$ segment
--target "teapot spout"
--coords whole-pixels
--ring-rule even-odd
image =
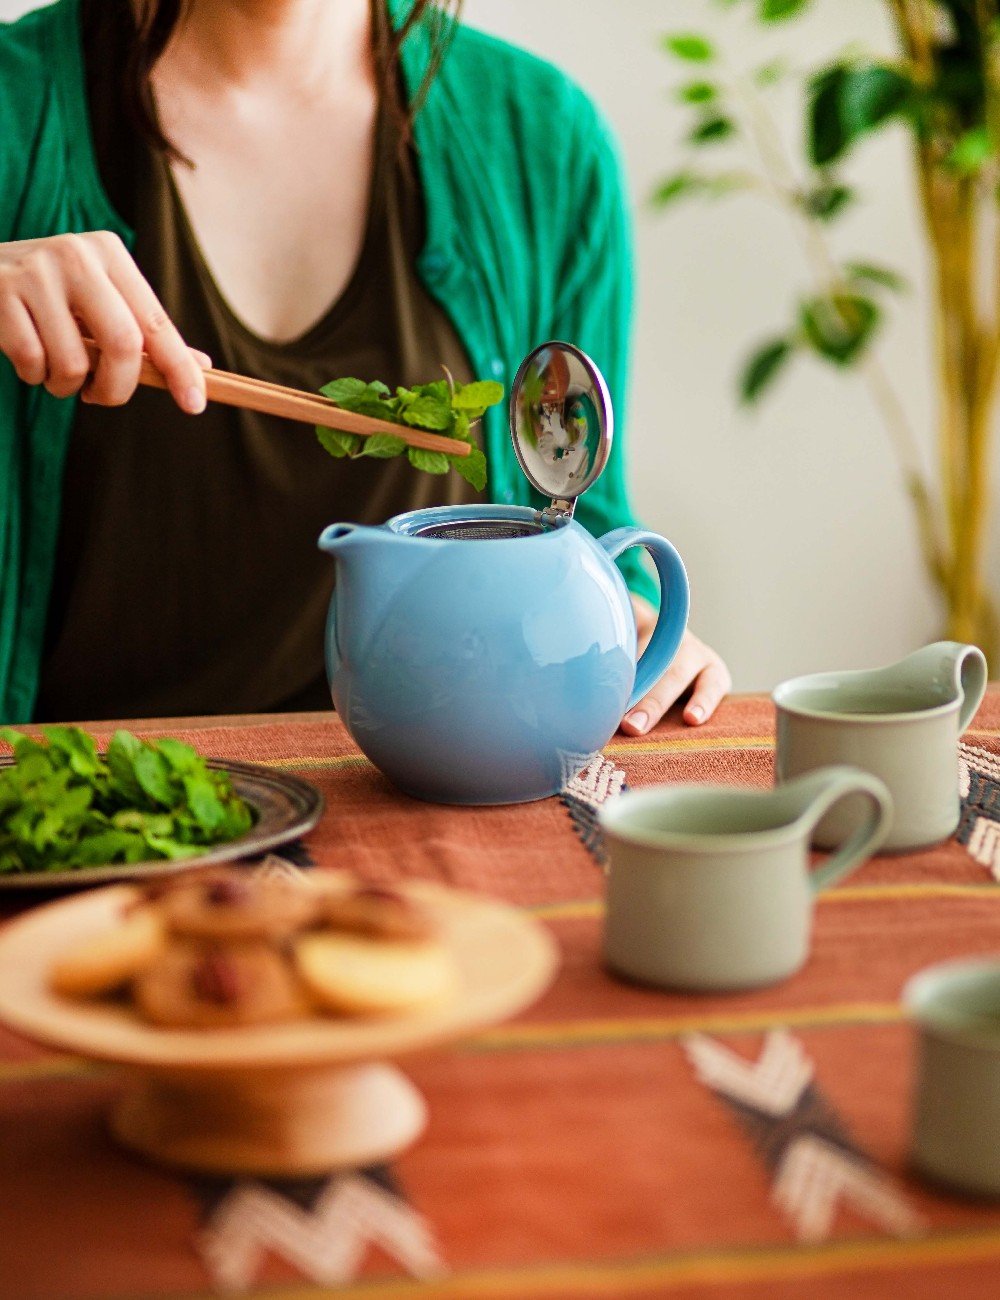
[[[336,576],[327,623],[326,642],[327,671],[332,683],[342,664],[364,659],[379,634],[379,629],[397,593],[406,586],[423,549],[385,527],[335,522],[324,529],[318,540],[318,547],[332,558],[336,567]]]
[[[356,544],[359,539],[357,534],[373,534],[377,530],[352,523],[334,523],[325,528],[318,540],[318,547],[326,553],[339,559],[348,549],[348,542],[351,541],[352,549],[356,548]]]

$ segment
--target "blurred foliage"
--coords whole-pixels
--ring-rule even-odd
[[[1000,359],[1000,28],[997,0],[880,0],[892,22],[897,48],[891,57],[852,46],[816,68],[800,70],[778,53],[755,66],[734,68],[715,41],[695,31],[663,35],[661,44],[679,77],[674,96],[688,120],[682,138],[690,160],[658,184],[651,200],[660,208],[744,192],[756,194],[785,208],[794,225],[810,275],[786,327],[753,349],[738,379],[743,402],[757,403],[796,357],[807,356],[841,369],[860,369],[886,422],[913,503],[926,566],[945,603],[949,635],[996,646],[995,617],[984,577],[984,553],[990,509],[988,465]],[[841,259],[831,248],[830,230],[863,198],[840,171],[866,139],[889,128],[904,131],[911,146],[931,269],[937,415],[936,462],[932,469],[875,350],[892,296],[907,287],[899,272],[866,259]],[[704,0],[772,29],[777,40],[784,25],[836,0]],[[803,108],[800,153],[791,158],[769,100],[775,88],[797,88]],[[724,156],[726,168],[711,164]]]

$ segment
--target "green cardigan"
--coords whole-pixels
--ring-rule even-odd
[[[536,344],[555,336],[577,344],[595,359],[608,381],[621,425],[631,305],[630,234],[615,151],[605,126],[585,94],[552,66],[485,35],[460,27],[415,124],[415,135],[427,210],[427,238],[417,266],[427,289],[447,308],[478,376],[500,379],[508,389],[520,360]],[[59,0],[0,28],[0,242],[95,229],[115,230],[130,247],[134,238],[102,189],[90,136],[76,0]],[[36,693],[59,519],[62,470],[76,403],[20,383],[9,361],[0,355],[0,722],[29,721]],[[538,503],[515,461],[502,408],[488,412],[485,433],[490,495],[499,503]],[[630,522],[620,438],[603,476],[581,501],[576,517],[595,534]],[[403,47],[403,72],[411,93],[420,83],[428,54],[428,34],[418,27]],[[622,566],[631,588],[655,601],[655,585],[632,550]],[[388,0],[396,21],[407,0]]]

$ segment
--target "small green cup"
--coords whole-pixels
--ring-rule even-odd
[[[880,777],[893,796],[893,825],[882,846],[885,851],[910,851],[948,839],[960,821],[957,743],[976,711],[987,686],[987,665],[981,649],[958,642],[940,642],[924,647],[895,664],[874,670],[823,673],[785,681],[772,693],[777,715],[775,771],[778,783],[827,764],[849,763]],[[824,849],[842,841],[857,812],[856,803],[846,801],[817,825],[813,843]]]
[[[1000,1198],[1000,957],[961,960],[937,964],[915,975],[903,989],[903,1004],[918,1033],[911,1154],[915,1167],[934,1182],[977,1196]]]
[[[605,961],[612,971],[661,988],[705,991],[733,990],[770,984],[795,972],[808,957],[814,895],[857,868],[877,848],[891,821],[891,800],[881,781],[852,767],[819,770],[770,791],[707,785],[658,786],[624,793],[603,806],[600,819],[609,855],[604,943]],[[818,819],[844,796],[864,796],[865,815],[856,821],[839,850],[814,871],[810,869],[809,839]]]

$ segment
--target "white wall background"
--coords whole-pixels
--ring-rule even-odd
[[[703,30],[724,46],[733,66],[747,66],[782,51],[807,70],[849,42],[890,49],[887,6],[867,0],[818,0],[809,18],[761,32],[739,14],[701,0],[466,0],[467,20],[541,53],[574,75],[600,103],[620,138],[636,217],[638,312],[629,440],[635,501],[643,520],[675,541],[690,568],[694,628],[728,658],[738,690],[762,689],[795,672],[887,662],[938,633],[937,609],[921,573],[911,518],[882,426],[860,379],[801,360],[754,415],[738,409],[734,393],[735,371],[753,343],[786,327],[796,294],[808,285],[807,270],[783,215],[743,195],[712,206],[691,203],[655,215],[645,201],[656,179],[680,166],[685,115],[668,93],[678,73],[656,45],[662,31]],[[895,310],[879,350],[927,451],[933,446],[929,340],[926,324],[926,269],[904,139],[896,132],[861,149],[849,173],[866,197],[836,228],[834,243],[847,256],[888,263],[904,271],[913,287]],[[800,121],[794,99],[780,93],[774,103],[791,149],[799,146]],[[0,0],[0,19],[32,8],[30,0]]]

